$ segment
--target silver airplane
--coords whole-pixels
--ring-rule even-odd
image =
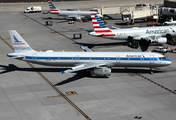
[[[148,27],[143,27],[125,28],[121,28],[109,29],[103,22],[96,14],[92,13],[91,16],[94,29],[94,31],[89,33],[89,35],[96,36],[96,37],[100,37],[112,39],[129,40],[141,41],[145,41],[147,45],[154,42],[159,43],[166,43],[167,41],[167,37],[176,36],[176,31],[175,33],[176,27],[176,26],[166,26]]]
[[[162,67],[167,66],[171,64],[171,61],[162,55],[158,53],[146,52],[94,52],[88,48],[84,46],[79,46],[85,51],[77,52],[68,52],[60,51],[62,52],[49,50],[47,51],[36,51],[32,49],[18,33],[14,30],[9,30],[9,32],[14,50],[14,52],[7,55],[8,57],[16,59],[33,63],[38,64],[52,66],[71,66],[71,69],[65,70],[66,71],[61,71],[62,74],[66,73],[75,72],[83,70],[86,70],[93,75],[102,76],[106,76],[106,77],[110,76],[111,72],[111,67],[150,67],[148,68],[157,67]]]
[[[102,15],[96,12],[90,11],[64,11],[60,10],[53,4],[51,0],[48,0],[48,3],[50,8],[50,12],[51,14],[55,14],[59,16],[61,16],[65,18],[74,18],[72,19],[77,20],[90,19],[91,18],[90,15],[92,13],[97,14],[97,17],[98,15],[101,19],[102,17]]]

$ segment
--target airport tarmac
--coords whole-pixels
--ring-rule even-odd
[[[54,15],[38,13],[25,14],[21,12],[9,12],[0,12],[0,83],[0,120],[72,120],[82,120],[86,119],[99,120],[134,120],[138,119],[145,120],[172,120],[176,118],[176,86],[176,57],[174,53],[166,53],[166,57],[172,61],[172,65],[166,67],[153,69],[155,74],[149,74],[149,68],[127,68],[119,67],[112,68],[112,75],[108,78],[103,78],[94,76],[90,77],[84,77],[84,72],[72,73],[61,75],[60,70],[66,70],[62,67],[55,67],[43,66],[35,64],[31,64],[13,59],[7,59],[7,54],[13,52],[10,46],[12,45],[8,31],[13,29],[18,31],[19,33],[34,50],[77,51],[81,51],[79,44],[88,46],[95,51],[141,51],[141,48],[133,49],[126,46],[127,42],[122,40],[113,40],[100,38],[89,36],[86,30],[94,30],[91,21],[87,22],[76,22],[76,24],[68,24],[68,20],[65,20]],[[118,19],[114,20],[107,20],[107,26],[126,27],[130,27],[125,25],[121,25],[121,20]],[[73,33],[82,33],[82,39],[73,39]],[[53,21],[53,26],[45,26],[45,21],[48,20]],[[145,26],[147,23],[138,22],[135,26]],[[157,46],[151,46],[147,49],[150,51]],[[45,19],[45,17],[51,17],[54,19]],[[162,46],[171,46],[166,44],[165,44]]]
[[[153,4],[157,3],[159,4],[163,4],[163,0],[156,0],[158,1],[152,0],[147,0],[149,1],[143,0],[132,0],[134,1],[126,0],[96,0],[92,1],[88,0],[74,1],[64,1],[64,0],[60,2],[53,2],[57,7],[57,8],[62,10],[63,9],[73,9],[88,10],[95,7],[99,7],[104,6],[104,7],[121,6],[131,6],[136,4],[137,3]],[[46,2],[31,2],[13,3],[2,3],[1,1],[0,6],[0,12],[7,11],[25,11],[23,10],[27,8],[25,7],[34,6],[41,6],[42,8],[42,10],[49,10],[48,7],[48,3]]]

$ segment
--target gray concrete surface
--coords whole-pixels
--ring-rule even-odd
[[[149,4],[154,3],[163,4],[164,1],[162,0],[156,0],[158,1],[152,0],[147,0],[149,1],[143,0],[132,0],[134,1],[127,0],[123,1],[125,0],[97,0],[91,1],[87,0],[89,1],[67,1],[57,2],[53,2],[59,10],[60,9],[78,9],[83,10],[87,9],[87,10],[91,8],[98,7],[102,7],[102,6],[106,7],[115,6],[131,6],[136,4],[137,3],[144,3]],[[0,8],[0,12],[5,11],[24,11],[25,8],[31,6],[41,6],[42,8],[42,10],[49,10],[48,3],[49,2],[36,2],[32,3],[28,2],[20,3],[2,3],[1,1],[0,5],[1,9]]]
[[[172,66],[154,69],[154,74],[149,74],[149,68],[131,68],[127,69],[121,68],[112,68],[112,74],[109,78],[91,77],[84,77],[84,72],[70,73],[63,75],[60,74],[60,70],[65,69],[61,67],[51,67],[38,65],[34,64],[35,68],[40,72],[63,93],[70,91],[76,91],[77,95],[66,96],[87,115],[93,120],[133,120],[135,116],[140,116],[144,120],[172,120],[176,118],[176,95],[161,87],[139,76],[130,76],[129,73],[134,73],[136,72],[173,91],[176,90],[176,77],[175,73],[176,67],[176,57],[174,53],[167,53],[165,56],[172,60]],[[72,120],[84,120],[86,118],[62,97],[56,97],[48,98],[48,96],[55,96],[59,95],[40,75],[25,62],[12,59],[6,59],[8,53],[12,52],[11,48],[5,44],[1,39],[0,41],[0,115],[0,119],[5,120]],[[16,29],[34,50],[45,50],[50,49],[59,51],[63,50],[68,51],[80,51],[79,44],[86,45],[97,51],[141,51],[140,48],[134,49],[127,47],[125,41],[120,40],[118,41],[94,37],[87,34],[86,30],[91,30],[93,29],[91,21],[82,23],[76,21],[76,25],[70,25],[67,20],[64,20],[54,15],[44,14],[41,13],[27,14],[31,19],[17,12],[7,11],[9,12],[0,12],[0,36],[4,39],[11,45],[11,40],[10,42],[8,30]],[[45,17],[51,17],[55,19],[50,19],[55,23],[50,28],[63,34],[70,38],[73,38],[73,33],[82,33],[84,38],[75,40],[77,44],[73,41],[57,33],[56,33],[40,24],[45,24]],[[120,25],[122,21],[118,20],[107,20],[107,26],[109,27],[113,26],[122,27],[130,27],[132,26]],[[134,26],[144,26],[148,23],[138,23]],[[155,46],[150,46],[148,51],[151,51]],[[6,8],[10,10],[12,7],[7,5]],[[101,1],[96,1],[95,3],[103,2]],[[168,46],[166,43],[162,46]],[[39,23],[32,20],[33,19],[39,22]]]

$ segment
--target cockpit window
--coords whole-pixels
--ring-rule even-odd
[[[160,57],[159,60],[167,59],[166,58],[166,57]]]

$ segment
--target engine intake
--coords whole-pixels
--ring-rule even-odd
[[[167,42],[167,38],[165,37],[159,37],[156,42],[159,43],[166,43]]]
[[[80,20],[79,21],[83,19],[80,17],[76,17],[76,20]]]
[[[99,76],[102,76],[107,77],[111,75],[111,69],[110,68],[102,67],[100,68],[94,68],[96,69],[92,70],[92,74]]]

